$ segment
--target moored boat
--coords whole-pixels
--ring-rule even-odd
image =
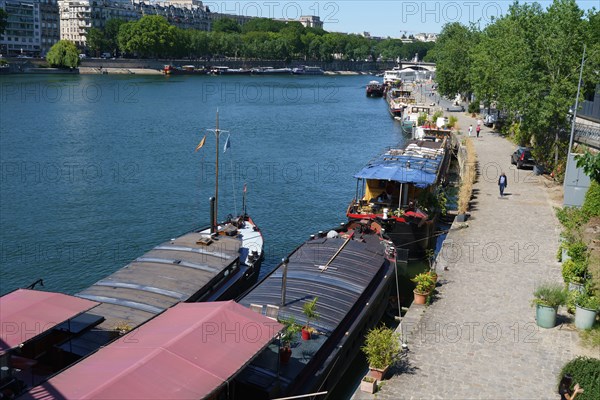
[[[265,67],[261,67],[259,68],[254,68],[251,70],[252,74],[265,75],[276,75],[281,74],[288,75],[292,74],[292,69],[290,68],[281,68]]]
[[[25,383],[40,381],[86,356],[176,305],[183,302],[209,302],[234,299],[257,282],[263,257],[263,240],[261,232],[246,211],[246,188],[244,188],[243,211],[238,217],[229,217],[223,222],[217,224],[218,172],[216,167],[215,188],[215,198],[211,199],[210,225],[165,241],[129,263],[125,266],[75,295],[79,301],[95,305],[93,310],[73,317],[67,326],[63,325],[48,334],[57,339],[35,343],[27,354],[30,363],[40,369],[35,378],[24,379]],[[220,150],[219,139],[220,132],[217,113],[217,127],[213,131],[217,139],[216,149]],[[205,141],[204,137],[196,149],[202,148]]]
[[[388,149],[371,161],[354,176],[357,180],[357,193],[347,209],[348,221],[359,221],[363,220],[376,221],[384,228],[385,234],[396,246],[399,259],[410,259],[422,258],[434,242],[433,237],[436,221],[442,207],[440,192],[450,165],[449,138],[435,140],[409,141],[403,146]]]
[[[382,97],[384,93],[384,88],[383,84],[378,81],[373,80],[369,82],[366,87],[366,93],[367,97]]]
[[[402,130],[404,134],[409,134],[411,138],[416,139],[424,139],[425,136],[417,137],[416,132],[417,127],[419,123],[419,117],[424,116],[428,117],[431,113],[431,107],[429,106],[417,104],[409,104],[405,109],[402,118]]]
[[[165,65],[162,72],[166,75],[204,75],[209,72],[203,67],[197,67],[193,65],[186,65],[179,67],[174,66],[169,64],[170,65]]]
[[[376,221],[354,221],[345,227],[327,232],[320,232],[294,250],[279,266],[239,300],[240,304],[288,324],[292,319],[303,325],[307,322],[302,310],[307,302],[315,301],[319,317],[309,325],[314,331],[306,336],[310,340],[301,340],[297,332],[289,361],[280,356],[280,341],[274,341],[234,379],[238,399],[262,399],[300,395],[331,390],[343,375],[358,352],[368,330],[378,323],[386,308],[395,275],[395,254],[393,246],[381,237],[381,227]]]
[[[386,100],[388,103],[388,109],[392,118],[396,119],[401,120],[405,109],[406,108],[415,101],[412,95],[412,91],[400,88],[392,88],[386,92]]]
[[[323,69],[319,67],[315,66],[298,66],[300,67],[293,68],[292,73],[296,75],[323,75],[324,73]]]
[[[246,75],[251,74],[252,70],[251,69],[239,68],[232,68],[225,66],[212,66],[209,73],[215,75]]]

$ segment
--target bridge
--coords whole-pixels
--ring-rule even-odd
[[[418,62],[406,61],[402,61],[401,63],[401,67],[402,69],[407,68],[413,69],[416,71],[422,71],[435,72],[436,70],[436,63]]]
[[[577,143],[586,145],[597,150],[600,150],[600,126],[596,126],[580,123],[576,123],[575,126],[574,138],[572,139]]]

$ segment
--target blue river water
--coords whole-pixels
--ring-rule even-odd
[[[214,192],[215,136],[208,132],[204,148],[193,151],[207,131],[215,127],[215,115],[218,108],[221,129],[230,131],[221,136],[219,219],[241,211],[243,185],[247,184],[248,212],[261,228],[265,239],[266,256],[261,275],[267,273],[287,254],[311,234],[345,222],[345,209],[357,190],[353,174],[385,147],[404,141],[399,125],[389,117],[383,99],[365,97],[365,86],[372,76],[327,76],[305,77],[232,76],[50,75],[0,75],[0,295],[43,278],[47,290],[75,293],[113,272],[161,242],[209,222],[209,198]],[[222,148],[228,134],[232,145],[224,154]]]

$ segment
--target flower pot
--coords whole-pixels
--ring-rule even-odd
[[[367,381],[364,377],[361,381],[360,388],[361,391],[373,394],[376,390],[377,386],[377,380],[373,378],[371,378],[372,382]]]
[[[592,328],[595,322],[598,311],[585,308],[576,305],[575,326],[579,329],[586,330]]]
[[[568,254],[568,250],[566,248],[562,248],[561,255],[561,262],[565,262],[571,258]]]
[[[371,367],[370,366],[369,376],[377,380],[378,381],[382,381],[386,374],[389,368],[389,366],[388,366],[384,369],[379,369]]]
[[[578,291],[579,293],[583,293],[584,289],[584,285],[580,283],[574,282],[569,282],[568,285],[568,290],[571,291]]]
[[[552,328],[555,326],[556,322],[557,309],[553,307],[546,306],[540,305],[536,305],[536,321],[538,326],[544,328]]]
[[[289,361],[291,357],[292,353],[292,351],[290,347],[281,347],[279,351],[280,362],[283,364],[287,364]]]
[[[423,294],[413,290],[414,296],[413,304],[426,304],[427,298],[429,295],[429,293]]]
[[[311,331],[309,329],[303,328],[302,329],[302,333],[301,331],[303,341],[304,340],[310,340],[311,338]]]

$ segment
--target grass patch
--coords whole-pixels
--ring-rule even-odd
[[[463,138],[463,144],[466,149],[467,155],[465,163],[465,172],[463,177],[461,183],[458,195],[458,213],[463,214],[467,212],[469,208],[469,203],[472,196],[473,186],[476,180],[476,154],[474,144],[470,138]]]

